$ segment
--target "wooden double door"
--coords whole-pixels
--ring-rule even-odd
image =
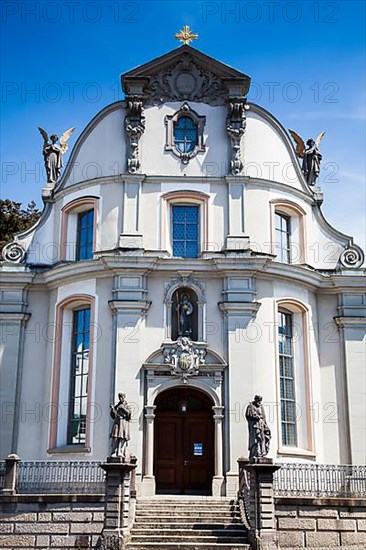
[[[166,391],[159,395],[156,401],[155,418],[154,459],[154,471],[157,493],[184,494],[211,494],[212,480],[214,472],[214,426],[212,404],[211,400],[202,393],[191,388],[179,388]]]

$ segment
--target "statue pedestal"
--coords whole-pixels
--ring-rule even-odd
[[[100,548],[104,550],[122,550],[127,541],[130,524],[129,518],[130,500],[131,495],[134,491],[133,483],[131,483],[132,474],[136,467],[136,459],[132,456],[129,462],[123,461],[122,457],[108,457],[106,462],[100,465],[102,469],[106,471],[105,490],[105,509],[104,526],[101,538],[101,544]]]
[[[273,460],[268,458],[256,458],[255,462],[247,464],[246,460],[243,466],[250,477],[250,523],[249,540],[254,550],[274,550],[278,548],[278,537],[276,531],[275,512],[273,486],[273,480],[274,474],[281,466],[273,464]]]
[[[53,191],[55,187],[56,184],[52,182],[46,182],[44,187],[43,187],[41,192],[42,198],[44,202],[48,202],[51,198],[52,200]]]

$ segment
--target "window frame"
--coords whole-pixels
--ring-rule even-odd
[[[75,257],[75,261],[81,261],[86,260],[93,259],[93,254],[95,246],[94,239],[95,227],[94,220],[95,212],[94,208],[77,212],[77,232],[76,236]],[[82,232],[84,228],[81,227],[81,222],[84,216],[89,216],[91,212],[93,215],[92,225],[91,223],[90,225],[87,219],[86,234],[87,234],[85,247],[81,244],[81,240]],[[89,251],[91,254],[86,257],[81,257],[81,252],[84,247],[88,253]],[[89,234],[90,226],[92,229],[92,237],[90,242]]]
[[[274,339],[276,363],[276,388],[278,408],[277,423],[278,445],[277,454],[285,456],[302,456],[308,458],[315,458],[314,429],[312,407],[312,377],[311,373],[309,329],[309,318],[310,312],[307,306],[294,298],[284,297],[274,302],[274,314],[276,330]],[[295,403],[301,407],[301,414],[297,421],[297,446],[283,445],[282,440],[282,423],[281,404],[279,339],[278,316],[279,312],[288,313],[292,315],[293,346],[295,391]],[[295,325],[299,333],[295,338]]]
[[[98,247],[99,231],[99,198],[90,196],[88,197],[81,197],[71,201],[64,206],[61,211],[60,261],[86,261],[77,259],[78,255],[77,251],[78,243],[78,215],[91,210],[94,210],[93,219],[93,238],[92,257],[87,259],[90,261],[93,257],[95,251]]]
[[[177,111],[172,115],[167,115],[165,118],[166,132],[166,139],[165,150],[170,152],[180,159],[183,164],[188,164],[191,159],[195,157],[198,153],[205,152],[204,138],[203,133],[206,121],[206,117],[198,114],[197,112],[190,108],[189,104],[185,102],[178,111]],[[174,133],[176,123],[183,117],[186,117],[191,119],[195,125],[197,130],[197,141],[194,148],[188,152],[184,152],[180,151],[176,144]]]
[[[172,204],[170,209],[171,211],[171,237],[172,253],[172,257],[179,258],[192,258],[194,259],[200,257],[201,252],[200,247],[200,205],[196,204],[188,204],[181,203],[177,204]],[[183,223],[184,224],[185,238],[180,240],[184,243],[184,247],[187,251],[188,242],[195,242],[197,245],[197,254],[193,256],[182,255],[184,256],[174,254],[174,243],[178,241],[174,237],[174,225],[180,223],[174,220],[174,213],[175,209],[180,207],[185,208],[195,208],[197,212],[197,239],[189,241],[186,235],[187,231],[187,227],[189,223],[186,218]]]
[[[278,321],[278,348],[279,366],[280,398],[281,439],[283,447],[298,447],[296,412],[296,404],[297,406],[296,393],[295,364],[293,334],[293,313],[282,308],[278,308],[278,319],[286,319],[285,325]],[[290,381],[292,386],[291,390],[292,394],[291,398],[283,396],[282,388],[286,381]],[[283,375],[284,369],[281,364],[287,362],[286,359],[290,362],[291,376],[287,376]],[[290,403],[293,408],[292,413],[295,419],[294,421],[288,420],[286,408]],[[293,425],[294,438],[291,443],[287,437],[288,433],[286,428]],[[289,334],[282,333],[281,339],[281,327],[285,328],[289,326]],[[281,342],[284,348],[290,345],[290,353],[286,353],[284,349],[281,350]],[[283,407],[286,411],[285,415],[283,412]]]
[[[209,196],[201,192],[195,191],[172,191],[161,196],[161,217],[159,245],[160,250],[166,250],[170,257],[178,259],[182,258],[173,256],[172,229],[172,218],[171,209],[172,205],[196,205],[200,207],[199,212],[199,253],[197,259],[201,257],[206,248],[209,241],[208,236],[209,219],[208,214],[209,210],[208,206]]]
[[[96,299],[93,295],[81,294],[76,294],[64,299],[56,305],[56,310],[54,334],[54,345],[51,390],[51,402],[52,406],[50,414],[49,446],[48,453],[68,452],[81,453],[91,451],[91,412],[92,394],[94,390],[93,380],[94,376],[95,328],[95,307]],[[70,388],[71,360],[72,341],[70,341],[70,319],[75,311],[90,307],[90,314],[88,382],[87,405],[85,435],[85,443],[68,443],[69,407]],[[67,401],[67,412],[62,409],[66,398]],[[65,383],[67,387],[65,392]]]
[[[278,250],[279,248],[279,252],[275,258],[278,259],[278,255],[282,259],[278,260],[282,263],[291,264],[291,216],[275,210],[274,217],[275,215],[275,249]],[[280,217],[281,221],[281,227],[283,222],[286,224],[286,230],[277,227],[277,222]],[[283,238],[286,242],[284,247],[283,243]],[[280,237],[280,242],[278,242],[277,237]],[[284,262],[284,255],[287,258]]]
[[[284,199],[275,199],[270,202],[270,212],[271,242],[270,253],[276,256],[275,261],[286,265],[307,264],[306,214],[305,210],[297,204]],[[276,238],[277,234],[276,227],[276,214],[289,218],[290,227],[289,256],[289,262],[283,262],[277,257],[278,253]]]
[[[72,337],[70,363],[69,386],[68,418],[67,421],[67,436],[66,441],[67,445],[83,445],[86,441],[80,441],[80,431],[79,434],[79,442],[73,442],[73,428],[75,420],[75,410],[73,403],[76,399],[81,401],[86,398],[87,402],[88,394],[89,368],[90,346],[90,332],[91,326],[90,321],[91,313],[91,309],[89,305],[84,305],[72,310],[72,314],[73,318],[72,323]],[[85,330],[85,316],[82,322],[83,329],[81,332],[83,336],[82,341],[82,356],[86,352],[88,356],[87,358],[88,366],[87,373],[84,375],[84,356],[82,359],[81,375],[79,377],[81,380],[79,395],[76,395],[77,378],[78,376],[76,372],[77,368],[77,357],[78,353],[77,346],[77,341],[80,331],[75,329],[79,322],[76,318],[80,312],[84,312],[89,310],[89,322],[88,331]],[[89,342],[89,347],[84,349],[84,336],[87,331],[88,335],[87,338]],[[86,385],[86,394],[83,395],[84,382]],[[85,418],[84,433],[86,437],[86,416]],[[82,422],[80,413],[80,427]]]

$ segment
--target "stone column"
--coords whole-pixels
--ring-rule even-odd
[[[106,462],[100,465],[102,469],[106,471],[105,492],[105,509],[104,526],[101,538],[101,548],[104,550],[122,550],[129,538],[129,525],[130,521],[129,512],[131,473],[136,467],[136,461],[128,462],[123,462],[121,458],[109,457]]]
[[[274,473],[281,467],[278,465],[274,465],[272,459],[263,458],[259,458],[256,463],[244,465],[244,469],[250,474],[250,520],[249,541],[252,546],[253,550],[274,550],[278,548],[278,538],[276,530],[273,484],[273,479]]]
[[[18,467],[21,459],[18,455],[14,454],[9,454],[5,460],[5,474],[4,487],[0,493],[10,495],[16,493],[17,477],[18,471]]]
[[[213,406],[212,408],[214,412],[215,432],[215,473],[213,478],[212,489],[212,496],[221,496],[222,492],[222,487],[224,479],[223,474],[223,458],[222,453],[223,449],[222,432],[222,421],[224,417],[223,413],[224,407],[222,406]]]
[[[145,405],[146,414],[145,412],[146,426],[146,437],[145,441],[146,449],[145,459],[146,463],[145,472],[143,479],[144,485],[144,495],[155,495],[155,478],[153,474],[154,446],[154,422],[155,416],[154,412],[157,406],[151,405]]]

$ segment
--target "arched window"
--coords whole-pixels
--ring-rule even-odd
[[[310,362],[308,319],[309,312],[306,306],[294,299],[284,298],[277,301],[277,327],[278,387],[279,415],[278,421],[279,433],[279,453],[312,456],[314,452],[313,431],[311,411],[312,393],[311,389]]]
[[[271,240],[272,244],[271,249],[272,254],[276,255],[276,262],[292,264],[306,263],[305,211],[298,205],[287,200],[276,199],[270,202],[271,214]]]
[[[182,153],[188,154],[192,152],[196,146],[198,141],[198,131],[197,124],[188,116],[181,116],[174,124],[174,142],[178,150]]]
[[[61,215],[61,260],[78,261],[92,259],[97,245],[98,211],[98,198],[94,197],[81,197],[65,205],[62,210]]]
[[[172,256],[182,258],[197,258],[206,248],[208,240],[208,196],[203,193],[192,191],[174,191],[162,196],[161,237],[160,248],[169,252]]]
[[[66,446],[70,451],[83,452],[90,450],[90,421],[91,375],[93,363],[94,320],[94,297],[87,295],[73,295],[59,303],[56,309],[55,336],[52,389],[52,406],[57,417],[51,421],[50,444],[50,452],[62,451]],[[62,409],[62,415],[55,412]]]

